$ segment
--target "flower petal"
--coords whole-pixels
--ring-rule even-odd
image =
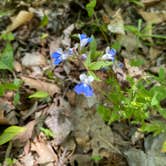
[[[57,52],[53,52],[51,56],[51,57],[56,59],[60,57],[61,55],[61,54]]]
[[[116,50],[114,48],[110,49],[111,48],[107,47],[105,52],[107,53],[103,55],[102,58],[104,60],[110,60],[114,61],[115,60]]]
[[[108,53],[112,55],[113,56],[117,55],[116,54],[116,50],[113,48],[111,49],[110,49]]]
[[[80,40],[88,38],[87,37],[87,35],[85,34],[79,34],[79,38]]]
[[[84,73],[82,75],[81,73],[79,77],[81,81],[82,82],[83,82],[89,77]]]
[[[83,38],[80,42],[80,46],[81,48],[86,46],[88,44],[88,40],[90,39],[86,38],[84,40]]]
[[[83,83],[81,83],[77,84],[74,88],[74,91],[78,94],[82,94],[86,96],[87,97],[93,96],[94,92],[93,94],[93,90],[91,86]]]
[[[80,44],[80,46],[81,48],[86,46],[86,45],[92,41],[92,37],[89,37],[85,34],[79,34]]]
[[[56,58],[54,60],[54,64],[57,65],[58,65],[63,61],[61,57]]]
[[[90,97],[94,95],[94,93],[92,87],[89,85],[85,86],[85,88],[84,95],[88,97]]]

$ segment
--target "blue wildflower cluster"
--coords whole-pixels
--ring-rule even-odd
[[[54,61],[54,62],[55,65],[59,65],[61,62],[65,60],[69,57],[73,55],[73,51],[70,47],[67,51],[63,52],[64,51],[60,48],[55,52],[53,52],[52,57]]]
[[[78,94],[82,94],[88,97],[89,97],[93,96],[94,92],[93,93],[93,89],[90,85],[93,80],[94,80],[93,76],[87,76],[86,74],[82,74],[81,73],[80,78],[81,83],[77,84],[74,89],[74,91]]]
[[[111,50],[110,47],[107,47],[105,51],[106,52],[102,57],[103,60],[110,60],[114,61],[115,60],[116,50],[112,48]]]
[[[80,82],[74,87],[74,91],[78,94],[82,94],[87,97],[90,97],[94,95],[94,91],[91,85],[94,79],[94,77],[90,75],[91,76],[89,76],[84,73],[82,74],[80,74]],[[53,52],[51,56],[53,60],[54,65],[58,66],[60,64],[67,59],[73,56],[74,56],[75,52],[78,47],[74,48],[70,48],[64,51],[60,48],[55,52]],[[107,47],[103,56],[102,54],[102,60],[113,61],[115,60],[116,50],[112,48],[111,50],[109,47]],[[92,41],[92,37],[89,37],[85,34],[79,34],[78,36],[80,41],[79,48],[80,51]],[[87,56],[86,52],[81,54],[81,60],[86,60]]]

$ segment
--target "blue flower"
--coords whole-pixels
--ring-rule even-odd
[[[94,95],[93,89],[90,85],[90,83],[95,79],[91,76],[87,76],[86,74],[81,74],[80,77],[81,83],[77,84],[74,88],[74,91],[78,94],[82,94],[86,96],[86,97],[90,97]]]
[[[115,60],[116,50],[112,48],[111,49],[108,47],[107,47],[105,52],[106,52],[102,57],[103,60],[110,60],[114,61]]]
[[[52,53],[51,57],[53,58],[55,66],[56,65],[58,65],[63,61],[73,54],[73,52],[72,48],[69,48],[67,51],[63,52],[63,51],[60,47],[57,51]]]
[[[79,34],[80,44],[80,46],[81,48],[86,46],[86,45],[92,41],[92,37],[89,37],[85,34]]]

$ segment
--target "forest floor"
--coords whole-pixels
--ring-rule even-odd
[[[55,166],[166,166],[166,89],[166,0],[99,0],[95,1],[75,0],[40,0],[8,1],[0,2],[0,99],[0,165],[9,166],[36,166],[40,165]],[[83,73],[93,76],[94,80],[90,87],[89,91],[93,90],[93,95],[79,95],[74,89],[80,82],[79,76]],[[72,49],[76,56],[72,56],[57,64],[56,57],[51,56],[61,55],[56,52],[60,48],[65,49]],[[111,61],[102,61],[102,55],[106,55],[104,50],[109,46],[116,54]],[[79,34],[85,34],[89,37],[85,47],[81,49]],[[63,57],[69,54],[64,52]]]

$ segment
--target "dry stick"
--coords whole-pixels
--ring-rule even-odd
[[[26,119],[33,114],[36,110],[38,104],[37,100],[30,109],[28,113],[24,116],[22,118],[24,121]]]
[[[6,164],[7,160],[7,159],[10,155],[10,154],[12,147],[12,141],[10,141],[7,148],[5,155],[5,159],[3,165],[6,166],[7,166],[7,162]]]
[[[57,166],[64,166],[66,154],[67,154],[67,148],[65,148],[63,154],[62,152],[62,157],[61,155],[58,163]]]

